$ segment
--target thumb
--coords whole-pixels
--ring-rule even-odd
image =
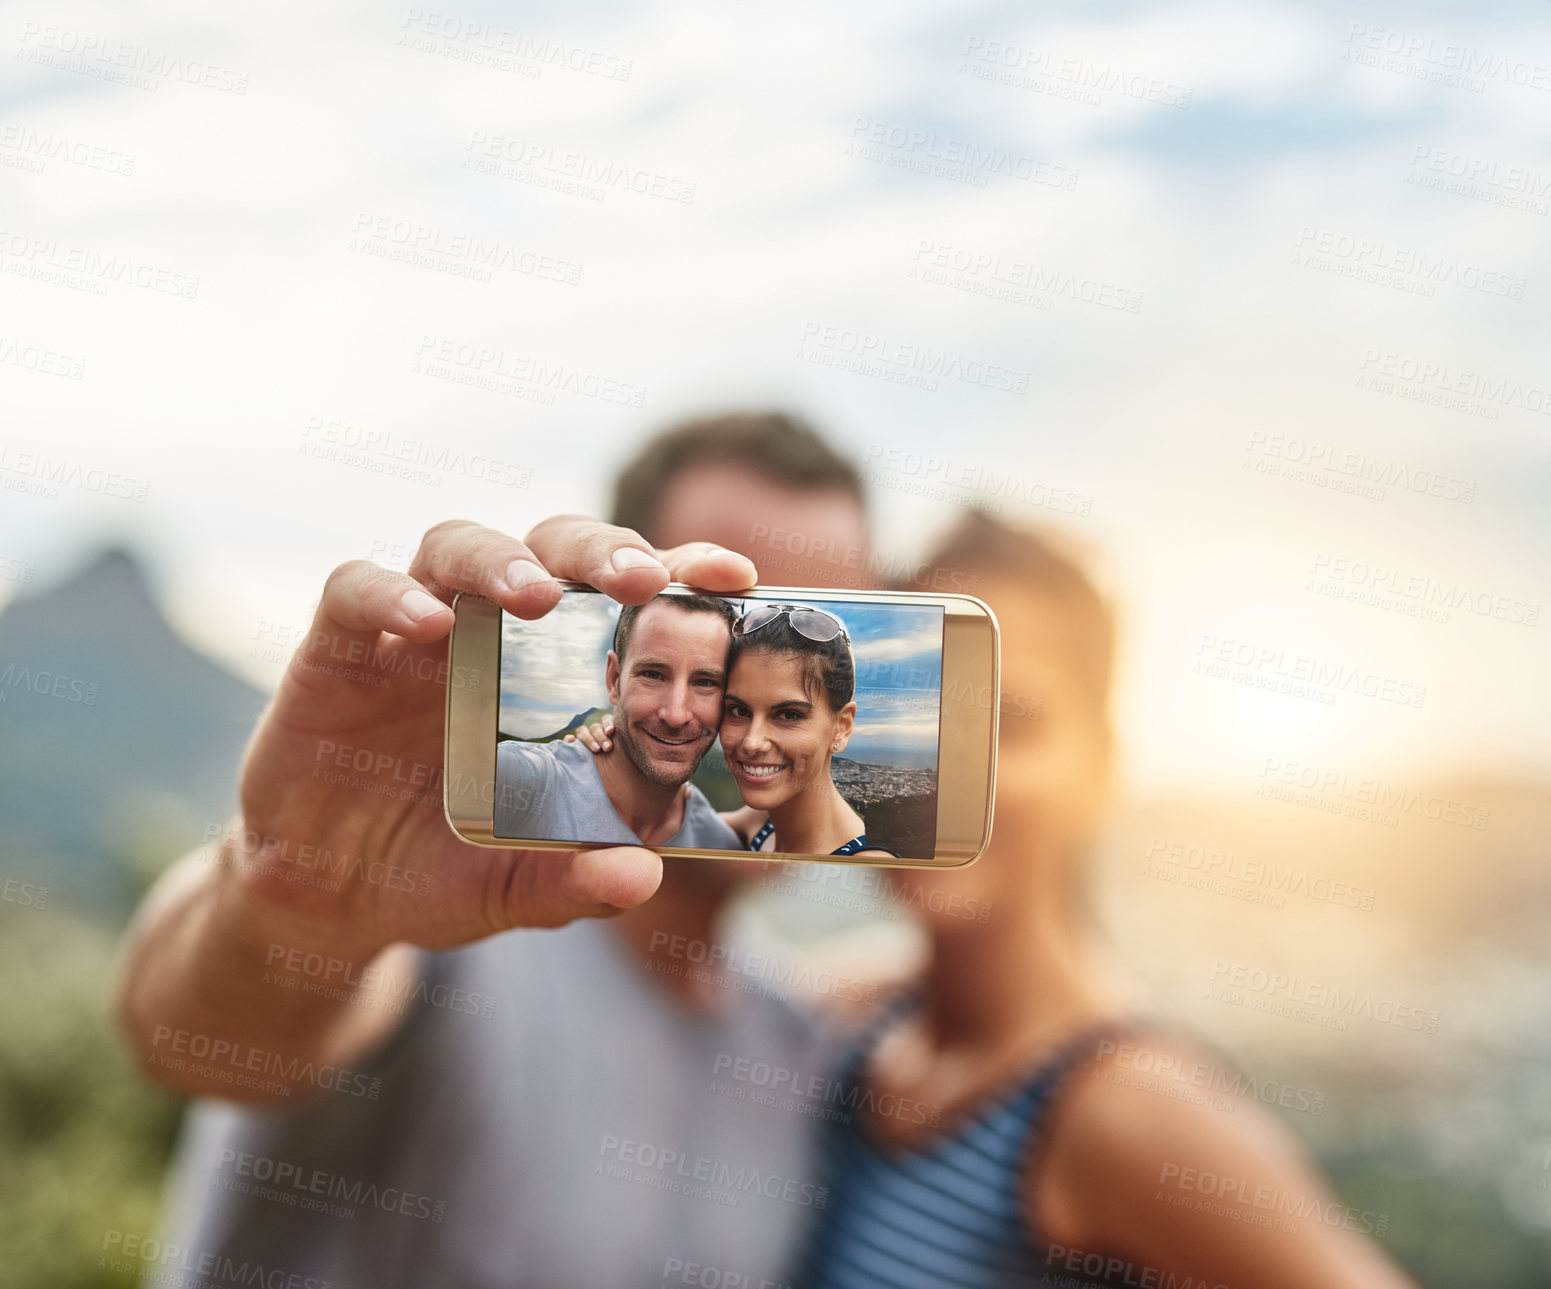
[[[501,927],[559,927],[579,918],[608,917],[645,902],[657,891],[663,876],[661,856],[642,847],[615,847],[568,853],[536,851],[512,851],[510,863],[495,896],[499,906],[492,911]]]

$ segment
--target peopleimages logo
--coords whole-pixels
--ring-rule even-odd
[[[460,18],[451,14],[409,7],[402,25],[407,35],[398,42],[402,45],[413,42],[418,49],[435,49],[434,38],[454,47],[469,46],[451,55],[465,61],[501,66],[506,59],[537,76],[546,64],[611,80],[628,81],[632,70],[632,61],[550,37],[508,28],[493,27],[487,22]]]
[[[1381,238],[1373,238],[1342,231],[1303,226],[1295,240],[1294,263],[1317,269],[1331,269],[1337,265],[1355,266],[1361,271],[1341,274],[1373,281],[1385,280],[1380,276],[1364,276],[1389,274],[1399,279],[1409,279],[1430,295],[1436,285],[1450,285],[1522,301],[1527,284],[1524,278],[1499,272],[1446,254],[1433,254],[1416,248],[1394,245]]]
[[[96,705],[99,688],[97,683],[67,676],[44,669],[34,669],[27,665],[19,665],[13,661],[8,663],[0,673],[0,702],[4,702],[9,691],[27,690],[40,695],[88,706]]]
[[[1388,1231],[1389,1216],[1363,1210],[1315,1195],[1295,1195],[1279,1188],[1263,1184],[1253,1186],[1239,1178],[1166,1161],[1160,1171],[1159,1184],[1207,1198],[1244,1206],[1277,1217],[1309,1220],[1381,1237]]]
[[[1028,393],[1031,373],[948,350],[933,350],[930,346],[906,341],[864,329],[810,321],[805,323],[800,338],[800,344],[813,346],[818,352],[839,356],[824,364],[846,369],[845,359],[853,359],[866,374],[865,363],[915,373],[931,382],[927,387],[935,389],[935,380],[953,380],[1019,396]],[[805,356],[800,348],[797,356]]]
[[[1179,109],[1189,108],[1193,97],[1193,89],[1128,69],[1061,54],[1046,49],[974,35],[967,38],[960,73],[1013,86],[1100,106],[1103,91]]]
[[[228,1172],[235,1178],[250,1179],[226,1188],[249,1193],[259,1190],[261,1198],[283,1197],[280,1202],[314,1199],[336,1202],[336,1206],[344,1206],[349,1212],[336,1214],[353,1216],[355,1207],[375,1208],[384,1212],[439,1223],[443,1221],[447,1202],[395,1186],[385,1186],[332,1173],[322,1169],[274,1157],[222,1148],[217,1163],[217,1174]]]
[[[815,1208],[824,1208],[828,1198],[828,1187],[704,1156],[633,1139],[606,1134],[601,1141],[595,1173],[620,1180],[637,1181],[659,1188],[713,1200],[727,1207],[735,1206],[742,1196],[752,1194]]]
[[[1243,1002],[1243,995],[1233,996],[1231,989],[1279,1002],[1292,1009],[1327,1014],[1332,1017],[1366,1019],[1379,1023],[1431,1034],[1436,1033],[1439,1021],[1438,1012],[1374,996],[1371,992],[1300,977],[1295,973],[1268,970],[1251,964],[1220,959],[1214,962],[1209,979],[1224,985],[1207,996],[1229,1003]],[[1251,1009],[1277,1011],[1275,1007],[1268,1008],[1251,1005]]]
[[[1280,1081],[1256,1078],[1243,1071],[1234,1071],[1197,1059],[1188,1059],[1175,1053],[1138,1044],[1101,1040],[1094,1051],[1097,1058],[1092,1076],[1173,1096],[1170,1084],[1224,1097],[1251,1099],[1267,1104],[1308,1113],[1321,1114],[1325,1107],[1325,1093],[1314,1089],[1290,1085]],[[1125,1071],[1138,1077],[1128,1080],[1109,1078],[1117,1071]],[[1106,1069],[1102,1061],[1111,1056],[1114,1069]],[[1232,1103],[1225,1100],[1219,1108],[1232,1109]]]
[[[850,1122],[850,1113],[858,1110],[919,1125],[937,1126],[940,1121],[940,1108],[921,1101],[886,1092],[880,1094],[857,1080],[840,1080],[825,1072],[805,1071],[771,1062],[719,1051],[713,1061],[713,1079],[725,1078],[792,1104],[781,1106],[818,1117]],[[737,1099],[758,1101],[754,1095],[743,1095]],[[712,1091],[722,1090],[713,1081]]]
[[[1308,872],[1255,859],[1245,859],[1231,852],[1153,836],[1149,842],[1144,858],[1182,870],[1172,878],[1183,885],[1194,885],[1183,874],[1198,874],[1207,882],[1241,883],[1250,889],[1261,888],[1282,898],[1273,907],[1283,907],[1287,895],[1302,896],[1310,900],[1367,911],[1374,907],[1375,890],[1317,874],[1311,877]],[[1144,875],[1163,876],[1162,872],[1149,869]]]
[[[1411,165],[1456,178],[1461,178],[1537,197],[1551,195],[1551,174],[1525,166],[1511,166],[1494,159],[1473,158],[1446,148],[1419,144],[1413,150]]]
[[[1420,709],[1425,703],[1427,687],[1330,660],[1242,640],[1222,639],[1207,633],[1196,651],[1197,659],[1192,668],[1193,673],[1311,697],[1328,705],[1342,692]]]
[[[198,58],[191,59],[104,36],[67,27],[27,22],[23,27],[16,56],[37,64],[156,92],[163,83],[176,82],[241,95],[246,95],[250,76]]]
[[[1384,597],[1392,597],[1428,609],[1467,611],[1481,617],[1532,627],[1538,623],[1540,604],[1522,601],[1452,580],[1443,580],[1426,575],[1404,573],[1393,566],[1320,551],[1312,560],[1311,575],[1375,594],[1377,603],[1386,603]]]
[[[1255,430],[1250,435],[1242,467],[1260,473],[1382,500],[1388,487],[1463,504],[1473,504],[1477,483],[1417,468],[1399,460],[1377,457],[1296,435],[1271,434]]]
[[[1094,497],[1068,488],[1059,487],[997,465],[913,451],[875,442],[870,444],[863,464],[866,477],[873,485],[944,501],[998,510],[1003,503],[1021,504],[1036,509],[1048,509],[1084,518],[1091,514]]]
[[[1419,359],[1393,352],[1366,348],[1359,366],[1360,371],[1435,390],[1441,395],[1456,394],[1511,410],[1520,410],[1543,416],[1551,416],[1551,386],[1529,383],[1505,377],[1495,377],[1455,366],[1439,360]]]
[[[440,983],[430,984],[422,974],[400,975],[371,964],[365,966],[294,946],[269,944],[261,982],[378,1010],[402,1011],[411,1001],[463,1014],[491,1017],[495,1001],[491,996]],[[429,873],[424,880],[429,887]]]
[[[61,243],[56,239],[7,228],[0,231],[0,264],[5,272],[69,286],[76,286],[98,295],[106,295],[110,285],[123,284],[176,298],[193,299],[198,295],[199,277],[177,272],[127,255],[105,254],[89,247]]]
[[[1051,1244],[1045,1250],[1046,1276],[1038,1283],[1058,1286],[1062,1289],[1084,1289],[1099,1282],[1141,1289],[1230,1289],[1225,1285],[1202,1276],[1188,1275],[1133,1262],[1114,1255]],[[1050,1269],[1055,1266],[1066,1272],[1080,1273],[1084,1279],[1078,1280],[1075,1275],[1058,1279],[1050,1279]]]
[[[567,364],[443,336],[424,334],[417,346],[413,370],[504,393],[528,389],[539,401],[553,405],[556,394],[571,394],[637,408],[643,406],[646,388]]]
[[[1346,58],[1352,61],[1399,71],[1480,92],[1487,78],[1543,92],[1551,92],[1551,66],[1499,54],[1375,24],[1356,21],[1349,23]],[[1388,56],[1388,62],[1381,61],[1381,56]],[[1471,82],[1470,77],[1482,78]]]
[[[6,124],[0,127],[0,153],[15,153],[18,159],[28,163],[23,168],[42,172],[47,161],[55,160],[121,177],[132,177],[137,160],[136,154],[124,153],[99,144],[52,131],[41,133],[25,125]]]
[[[470,276],[489,282],[495,272],[517,274],[572,285],[580,283],[582,264],[503,242],[486,240],[477,234],[445,229],[440,226],[383,214],[364,211],[358,215],[350,248]]]
[[[966,139],[942,135],[931,129],[903,125],[860,115],[853,120],[850,150],[867,160],[886,160],[885,148],[899,160],[888,162],[909,169],[918,169],[944,177],[962,177],[977,186],[986,186],[991,175],[1070,190],[1075,189],[1079,176],[1079,170],[991,145],[982,145]]]
[[[491,174],[499,174],[502,163],[520,168],[511,177],[525,176],[545,187],[574,185],[579,194],[602,200],[611,188],[687,205],[695,202],[696,182],[613,159],[586,153],[562,150],[543,142],[475,130],[465,150],[471,155],[465,158],[465,167]]]
[[[1033,262],[1005,257],[996,252],[974,250],[928,239],[919,239],[909,276],[990,297],[1048,309],[1053,299],[1062,297],[1075,302],[1132,313],[1140,312],[1143,293],[1060,268],[1043,268]]]
[[[761,992],[767,985],[788,993],[819,993],[853,1002],[875,1003],[878,997],[879,983],[804,965],[793,959],[785,959],[658,930],[650,936],[648,969],[672,976],[685,975],[715,983],[719,981],[740,992]]]
[[[1263,782],[1256,795],[1275,795],[1262,790],[1272,783],[1328,794],[1354,802],[1474,830],[1484,830],[1490,822],[1491,808],[1434,792],[1423,792],[1414,787],[1391,783],[1383,778],[1358,775],[1331,766],[1267,757],[1259,774]]]
[[[116,1229],[109,1229],[103,1237],[101,1267],[137,1279],[137,1283],[178,1285],[188,1289],[219,1286],[251,1286],[260,1289],[335,1289],[332,1281],[294,1271],[272,1264],[236,1259],[226,1254],[191,1248]]]
[[[383,1080],[329,1064],[320,1064],[283,1053],[191,1031],[159,1025],[153,1031],[152,1051],[146,1060],[149,1065],[180,1072],[188,1070],[204,1078],[212,1078],[235,1086],[288,1095],[299,1084],[378,1101]]]

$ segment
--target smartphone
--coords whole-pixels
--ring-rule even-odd
[[[445,806],[450,825],[466,840],[486,846],[563,850],[644,844],[662,854],[919,867],[957,867],[976,859],[991,837],[999,702],[999,637],[988,606],[969,596],[766,587],[735,595],[711,595],[676,583],[646,604],[627,608],[587,586],[564,582],[561,602],[540,620],[522,621],[479,596],[459,595],[451,644],[446,736]],[[613,719],[608,739],[576,734],[604,728]]]

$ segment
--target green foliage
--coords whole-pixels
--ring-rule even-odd
[[[1374,1142],[1362,1155],[1330,1154],[1320,1160],[1334,1184],[1349,1203],[1391,1216],[1384,1244],[1423,1285],[1467,1285],[1507,1289],[1544,1289],[1551,1242],[1513,1223],[1497,1193],[1467,1176],[1446,1176],[1420,1166],[1406,1141]]]
[[[120,931],[53,903],[41,909],[0,901],[0,1289],[133,1289],[143,1266],[108,1247],[110,1232],[142,1241],[158,1233],[164,1176],[181,1114],[181,1102],[153,1088],[134,1071],[109,1015]],[[1352,1084],[1335,1100],[1352,1107],[1353,1120],[1302,1120],[1291,1125],[1310,1139],[1340,1196],[1355,1207],[1389,1216],[1384,1244],[1426,1285],[1468,1284],[1486,1289],[1526,1289],[1544,1284],[1551,1237],[1514,1221],[1496,1188],[1463,1169],[1448,1175],[1426,1165],[1406,1119],[1382,1113],[1393,1094]],[[119,857],[130,886],[144,889],[164,856],[182,850],[182,837],[141,846]],[[1528,1196],[1551,1170],[1537,1149],[1527,1175],[1509,1180]],[[1333,1070],[1323,1081],[1336,1088],[1342,1080]]]
[[[148,1238],[156,1233],[163,1175],[181,1113],[178,1101],[149,1087],[133,1070],[109,1017],[116,935],[53,906],[37,909],[0,903],[0,1251],[0,1286],[9,1289],[119,1289],[136,1284],[137,1274],[113,1269],[116,1259],[103,1249],[110,1230]]]

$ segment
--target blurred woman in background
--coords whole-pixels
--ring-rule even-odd
[[[1128,1007],[1102,972],[1088,935],[1084,869],[1109,807],[1116,756],[1107,713],[1114,646],[1113,615],[1079,566],[1050,541],[972,512],[946,537],[929,564],[968,577],[1000,619],[1002,712],[993,840],[981,859],[966,871],[896,873],[927,919],[932,961],[922,985],[885,1010],[843,1072],[858,1112],[828,1126],[829,1197],[797,1281],[806,1289],[1064,1284],[1247,1289],[1387,1289],[1412,1283],[1361,1233],[1365,1219],[1335,1198],[1291,1131],[1251,1099],[1212,1109],[1133,1074],[1139,1068],[1215,1069],[1217,1062],[1188,1039]],[[950,892],[991,909],[984,923],[951,914]],[[923,1107],[933,1113],[879,1113],[881,1107]]]

